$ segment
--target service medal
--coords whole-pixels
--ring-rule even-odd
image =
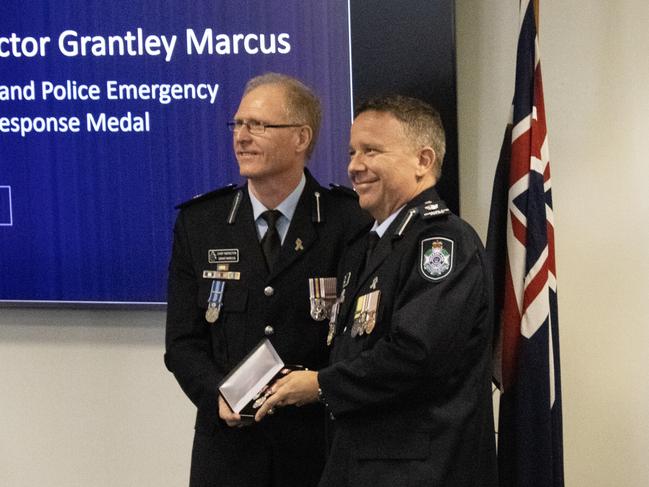
[[[208,307],[205,313],[205,318],[208,323],[215,323],[218,319],[220,312],[222,304],[222,300],[225,283],[224,281],[214,280],[212,284],[210,295],[208,299]]]
[[[316,298],[311,298],[311,309],[310,314],[313,319],[317,321],[322,321],[326,319],[327,312],[324,300]]]
[[[205,318],[208,323],[215,323],[217,320],[219,316],[220,312],[220,306],[217,306],[213,304],[210,304],[205,314]]]
[[[364,326],[362,322],[363,318],[363,310],[365,301],[367,295],[359,296],[356,302],[356,307],[354,313],[353,322],[351,330],[351,336],[356,337]]]
[[[370,293],[360,296],[357,300],[351,332],[351,337],[361,336],[364,334],[370,334],[373,330],[375,326],[380,296],[380,290],[377,290]]]
[[[373,330],[375,326],[376,322],[376,312],[372,311],[368,311],[366,317],[364,329],[365,334],[370,334]]]
[[[257,409],[263,405],[266,401],[272,394],[270,387],[267,384],[255,397],[252,406],[253,409]]]
[[[330,346],[332,344],[336,329],[336,323],[341,301],[337,299],[333,305],[331,310],[331,314],[329,322],[327,340],[327,346]]]
[[[331,345],[336,334],[337,322],[340,311],[342,305],[345,301],[345,297],[346,289],[343,289],[340,297],[336,298],[331,310],[330,315],[329,325],[327,339],[327,345],[330,346]]]
[[[323,321],[330,317],[332,307],[336,299],[336,277],[330,277],[328,278],[309,278],[310,305],[310,314],[313,319],[317,321]]]
[[[370,334],[373,330],[375,326],[379,302],[380,295],[380,291],[375,291],[367,295],[366,311],[363,330],[366,334]]]
[[[327,343],[327,346],[331,346],[333,339],[335,335],[335,331],[336,327],[335,323],[332,324],[330,321],[329,325],[326,343]]]

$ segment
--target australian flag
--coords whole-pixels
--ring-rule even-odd
[[[501,487],[564,487],[562,433],[562,420],[554,230],[548,145],[538,40],[538,0],[520,0],[520,32],[517,51],[515,91],[510,122],[507,128],[495,177],[487,243],[487,249],[494,266],[498,336],[495,346],[495,379],[501,391],[498,432],[499,477]]]

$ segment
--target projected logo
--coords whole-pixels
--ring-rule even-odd
[[[11,197],[11,186],[0,186],[0,226],[12,226],[13,224],[12,206]]]

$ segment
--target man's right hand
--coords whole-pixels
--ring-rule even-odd
[[[243,426],[240,415],[233,412],[223,398],[219,395],[218,401],[219,405],[219,417],[226,422],[227,425],[231,427],[238,427]]]

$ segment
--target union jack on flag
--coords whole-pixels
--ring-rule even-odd
[[[487,243],[487,250],[494,266],[498,336],[495,346],[494,377],[501,391],[499,414],[498,441],[500,487],[564,487],[563,462],[561,396],[554,233],[549,156],[538,41],[538,1],[520,0],[520,30],[517,50],[516,83],[510,122],[507,128],[495,177]]]

